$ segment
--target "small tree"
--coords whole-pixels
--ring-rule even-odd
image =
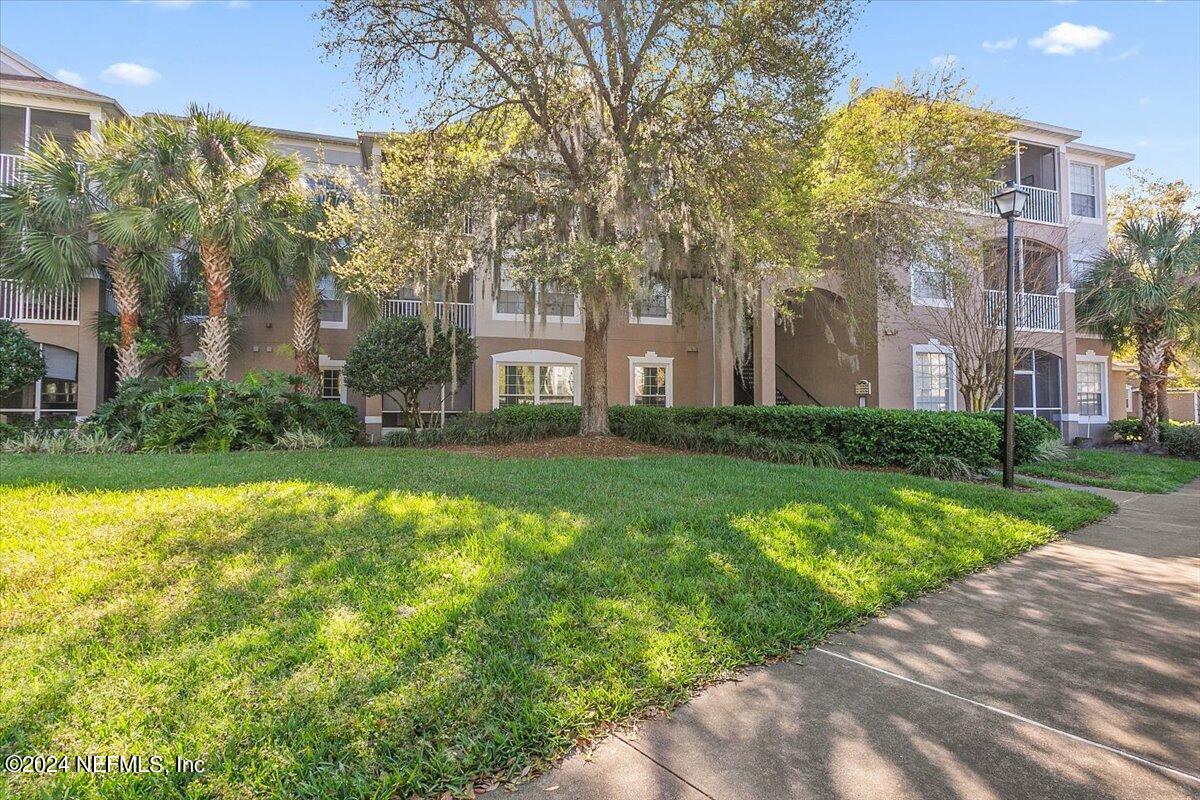
[[[384,317],[376,320],[356,342],[345,361],[344,378],[349,388],[365,395],[380,395],[391,398],[407,411],[412,429],[420,427],[419,393],[438,384],[451,383],[454,387],[458,364],[472,364],[476,354],[475,341],[468,332],[460,330],[449,333],[437,328],[430,339],[422,319],[415,317]]]
[[[20,328],[8,321],[0,321],[0,395],[4,395],[42,378],[47,370],[43,355],[37,346]]]

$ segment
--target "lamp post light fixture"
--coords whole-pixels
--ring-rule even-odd
[[[1007,181],[993,199],[999,214],[1007,223],[1007,246],[1005,340],[1003,475],[1003,486],[1011,489],[1014,485],[1014,403],[1015,381],[1015,330],[1016,326],[1015,291],[1015,220],[1022,215],[1028,193],[1012,181]]]

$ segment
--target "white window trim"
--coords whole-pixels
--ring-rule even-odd
[[[636,311],[632,307],[630,310],[629,320],[631,324],[656,325],[669,325],[673,324],[673,308],[672,297],[673,293],[670,287],[666,287],[666,308],[667,312],[665,317],[642,317],[637,315]]]
[[[539,310],[543,286],[541,281],[535,281],[534,286],[533,301],[533,314],[498,312],[498,305],[499,300],[498,291],[494,294],[491,305],[492,317],[494,321],[526,321],[532,317],[538,322],[543,321]],[[578,324],[581,320],[581,300],[579,294],[575,294],[573,305],[575,312],[572,316],[545,315],[546,323],[563,324]],[[504,280],[501,274],[500,281]]]
[[[935,340],[931,340],[929,344],[912,344],[912,354],[910,362],[911,380],[911,406],[915,411],[918,393],[917,388],[916,355],[920,353],[941,353],[947,356],[947,367],[949,375],[949,390],[948,411],[954,411],[958,409],[958,403],[959,389],[957,377],[957,368],[953,353],[952,348],[942,345]]]
[[[323,320],[320,323],[320,328],[325,329],[348,329],[349,305],[348,298],[342,297],[342,315],[340,320],[333,320],[329,321]]]
[[[952,291],[950,297],[945,299],[933,298],[922,298],[915,295],[915,274],[916,263],[910,263],[909,267],[910,287],[910,298],[911,302],[914,306],[918,306],[942,308],[953,308],[954,304]]]
[[[673,407],[673,357],[659,357],[654,351],[649,351],[643,356],[629,356],[629,367],[628,371],[629,383],[629,404],[634,406],[636,397],[635,368],[639,366],[661,366],[666,368],[666,384],[665,403],[666,407]]]
[[[1106,210],[1104,200],[1104,167],[1102,163],[1086,159],[1071,157],[1068,161],[1067,180],[1065,189],[1068,213],[1072,221],[1090,222],[1094,224],[1103,222],[1106,218]],[[1075,215],[1071,209],[1071,184],[1070,177],[1072,164],[1087,166],[1092,168],[1095,179],[1094,184],[1096,212],[1095,216]]]
[[[1101,379],[1101,414],[1088,416],[1078,415],[1075,420],[1082,424],[1104,424],[1109,422],[1111,415],[1109,406],[1110,404],[1108,394],[1109,390],[1108,357],[1103,355],[1085,354],[1076,356],[1076,363],[1086,362],[1102,364],[1100,373]],[[1078,378],[1076,374],[1076,383],[1075,387],[1076,403],[1078,407]]]
[[[542,366],[559,366],[568,365],[574,368],[574,388],[573,401],[575,405],[581,405],[581,357],[555,351],[536,349],[527,349],[493,354],[491,375],[492,393],[492,409],[499,409],[499,373],[502,366]],[[535,371],[535,402],[541,390]]]
[[[348,404],[348,392],[344,376],[345,360],[337,359],[331,359],[323,354],[319,356],[319,370],[337,370],[341,373],[339,378],[340,398],[340,402],[344,404]]]

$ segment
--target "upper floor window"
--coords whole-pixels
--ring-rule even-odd
[[[649,289],[639,298],[640,302],[638,308],[631,311],[631,322],[646,324],[671,324],[671,318],[670,287],[660,281],[654,281],[649,285]]]
[[[924,263],[914,263],[911,267],[911,298],[914,305],[949,307],[953,305],[953,299],[951,283],[949,273],[944,265]]]
[[[530,314],[539,315],[543,313],[548,317],[560,322],[573,322],[578,320],[577,298],[574,292],[567,288],[547,283],[538,282],[534,284],[532,295],[513,278],[509,267],[501,267],[500,280],[495,302],[495,313],[498,318],[505,319],[523,318]]]
[[[348,300],[338,293],[332,276],[325,276],[320,279],[317,286],[322,302],[320,313],[320,322],[322,328],[346,328],[348,321]]]
[[[1096,167],[1092,165],[1076,163],[1070,163],[1071,212],[1073,216],[1092,218],[1097,218],[1097,180]]]
[[[1017,293],[1042,294],[1047,295],[1056,293],[1061,281],[1061,254],[1056,248],[1034,239],[1018,238],[1016,242],[1015,262],[1016,270],[1016,289]],[[1007,243],[1003,240],[997,240],[990,243],[985,263],[987,288],[997,290],[1006,288]]]

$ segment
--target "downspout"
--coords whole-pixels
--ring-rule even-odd
[[[712,367],[713,371],[712,384],[712,407],[717,407],[717,383],[718,379],[717,370],[717,349],[716,324],[717,320],[716,315],[716,297],[714,292],[712,299],[712,322],[711,326],[712,334]]]

